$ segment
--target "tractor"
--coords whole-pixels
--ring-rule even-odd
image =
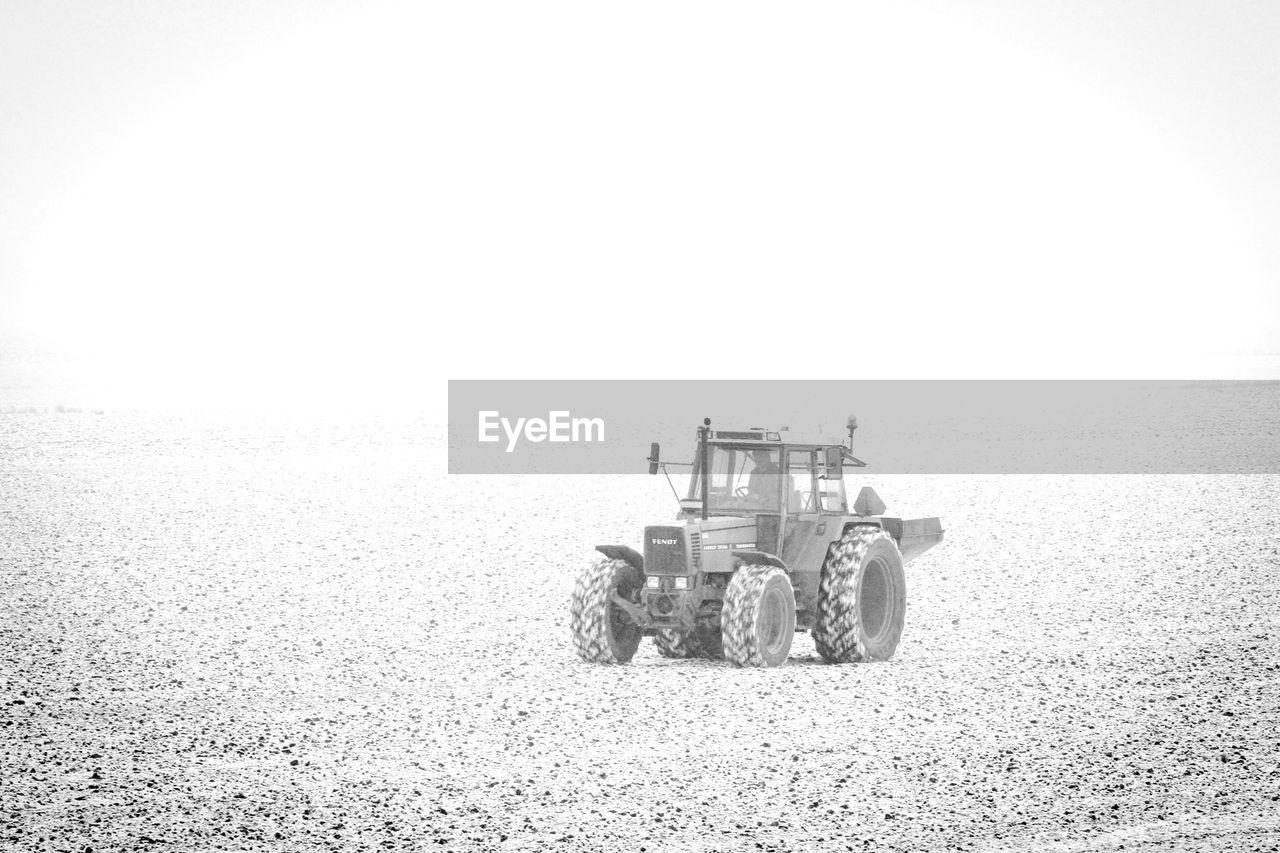
[[[584,661],[622,664],[632,660],[643,636],[651,636],[662,657],[726,659],[736,666],[774,667],[787,661],[795,631],[811,631],[819,655],[828,663],[890,660],[900,642],[905,617],[906,589],[903,565],[943,540],[940,518],[903,519],[884,516],[885,505],[870,487],[863,487],[850,507],[845,488],[845,469],[866,466],[852,452],[856,418],[849,418],[847,443],[796,443],[768,429],[713,430],[709,418],[697,429],[697,444],[686,496],[680,498],[676,523],[646,526],[642,553],[626,545],[596,545],[599,555],[577,576],[571,602],[571,626],[576,652]],[[655,442],[648,457],[649,473],[668,472]]]

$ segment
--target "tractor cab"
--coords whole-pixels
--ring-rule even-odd
[[[860,494],[851,513],[843,471],[846,466],[865,466],[845,445],[785,440],[782,433],[762,429],[715,431],[706,423],[699,430],[687,493],[680,500],[679,520],[708,540],[729,539],[735,553],[756,552],[794,560],[812,557],[807,552],[830,525],[834,528],[851,515],[871,516],[885,509],[869,488]],[[706,553],[703,566],[716,566],[732,555]],[[850,445],[856,422],[850,421]],[[731,561],[721,570],[731,570]]]
[[[815,513],[846,514],[847,500],[843,477],[844,455],[841,447],[806,444],[790,444],[764,438],[753,442],[714,440],[707,441],[705,451],[709,456],[706,475],[708,515],[753,515],[761,513]],[[700,444],[695,459],[688,494],[681,501],[681,512],[690,516],[701,513],[703,480],[702,449]]]

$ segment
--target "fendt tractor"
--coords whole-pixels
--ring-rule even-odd
[[[599,545],[600,556],[577,577],[571,603],[571,627],[578,656],[588,662],[629,663],[644,636],[651,636],[664,657],[726,659],[738,666],[772,667],[786,662],[795,631],[811,631],[818,653],[829,663],[891,659],[903,631],[906,600],[904,565],[944,538],[939,518],[903,519],[884,516],[885,506],[870,487],[863,487],[849,508],[843,471],[866,464],[851,454],[857,419],[849,418],[847,444],[793,443],[778,432],[755,428],[736,431],[713,430],[708,418],[699,429],[687,496],[681,500],[676,524],[646,526],[642,554],[626,545]],[[654,442],[648,459],[650,475],[667,469]]]

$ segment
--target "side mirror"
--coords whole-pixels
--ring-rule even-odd
[[[648,457],[649,467],[648,471],[650,475],[655,475],[659,469],[659,455],[660,447],[658,442],[652,442],[651,447],[650,456]]]
[[[843,458],[844,448],[839,446],[830,446],[825,449],[825,457],[826,479],[837,480],[842,479],[843,473]]]

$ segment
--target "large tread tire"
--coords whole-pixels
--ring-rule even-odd
[[[653,636],[654,643],[660,656],[675,659],[684,659],[698,656],[697,639],[695,634],[682,632],[672,629],[663,629]]]
[[[856,525],[830,548],[821,575],[818,592],[818,617],[812,633],[818,653],[830,664],[891,659],[901,638],[905,616],[906,583],[901,554],[889,533],[874,525]]]
[[[643,585],[643,578],[640,572],[624,560],[600,558],[586,566],[576,579],[571,602],[571,628],[575,649],[582,660],[589,662],[622,664],[630,661],[636,653],[642,636],[642,631],[625,612],[610,602],[615,591],[628,598],[634,598]]]
[[[737,666],[770,667],[785,663],[792,642],[795,628],[795,597],[790,580],[780,567],[764,565],[747,565],[738,569],[727,586],[722,613],[722,635],[724,657]]]

